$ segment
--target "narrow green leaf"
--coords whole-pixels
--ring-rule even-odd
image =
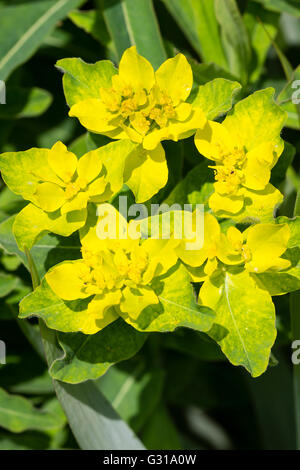
[[[267,54],[273,40],[274,40],[278,30],[279,14],[277,13],[265,10],[262,6],[254,2],[248,2],[246,10],[244,14],[243,19],[250,36],[252,49],[250,82],[257,81],[263,71],[264,66]],[[259,16],[260,21],[256,20]]]
[[[110,368],[108,372],[96,382],[97,386],[124,420],[137,432],[141,430],[149,419],[160,401],[163,393],[164,375],[164,371],[156,367],[151,367],[142,357],[136,357],[129,361],[124,362]]]
[[[263,4],[266,8],[271,10],[273,11],[284,12],[297,17],[300,17],[300,8],[298,0],[256,0],[254,1],[259,2]]]
[[[268,29],[265,26],[262,21],[258,16],[257,20],[261,25],[272,44],[280,61],[287,80],[290,80],[293,72],[293,69],[289,61],[285,55],[277,44],[272,38],[269,33]]]
[[[81,384],[73,385],[64,383],[54,380],[55,391],[68,419],[68,422],[81,449],[88,450],[143,450],[144,448],[142,444],[125,422],[121,419],[92,381],[88,381]],[[55,332],[46,328],[42,321],[41,324],[41,329],[46,355],[50,366],[61,354],[56,342]]]
[[[0,425],[12,432],[18,433],[27,430],[36,430],[47,431],[53,429],[55,429],[60,426],[61,420],[53,413],[35,409],[29,401],[20,396],[14,395],[10,395],[4,390],[0,388]]]
[[[98,9],[99,10],[75,10],[70,12],[69,15],[70,20],[77,26],[93,36],[96,39],[103,45],[109,47],[111,40],[105,24],[102,12]]]
[[[152,0],[139,0],[138,7],[137,6],[136,0],[102,0],[102,5],[104,17],[107,27],[115,46],[119,60],[126,48],[136,45],[138,52],[149,60],[155,68],[159,67],[167,58],[166,52],[161,37],[157,20],[153,6]]]
[[[243,84],[247,83],[249,72],[249,66],[251,58],[251,48],[248,34],[235,0],[215,0],[215,9],[217,18],[221,27],[223,41],[230,67],[230,72],[232,73],[241,80]]]
[[[0,297],[4,297],[14,290],[17,286],[19,282],[19,279],[15,276],[1,272],[0,273]]]
[[[0,6],[0,79],[4,81],[15,68],[26,61],[36,50],[55,25],[67,15],[70,10],[79,6],[84,0],[35,0],[37,1],[20,2],[9,5]]]
[[[204,62],[213,62],[228,71],[228,64],[221,40],[215,9],[214,0],[207,0],[203,1],[193,0],[163,0],[166,6],[192,45]]]
[[[36,117],[44,113],[48,108],[53,100],[51,94],[47,91],[36,87],[34,88],[8,87],[6,91],[6,104],[0,106],[0,119],[10,119],[25,118]]]

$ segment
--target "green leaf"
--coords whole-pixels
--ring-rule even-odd
[[[131,360],[121,363],[109,369],[107,373],[96,382],[97,386],[115,409],[125,421],[129,423],[132,429],[136,432],[140,431],[145,425],[151,416],[161,399],[163,391],[164,377],[164,371],[155,367],[151,367],[142,357],[137,357]]]
[[[245,205],[239,213],[233,215],[221,210],[215,213],[219,218],[228,217],[232,218],[237,222],[251,222],[249,223],[257,222],[266,223],[273,222],[276,209],[283,200],[283,196],[278,189],[270,184],[268,184],[264,190],[257,191],[246,189],[244,190]]]
[[[200,306],[196,303],[193,290],[188,273],[182,264],[178,264],[165,275],[160,278],[155,278],[151,286],[156,293],[160,301],[159,305],[155,307],[150,306],[144,309],[136,320],[131,319],[126,313],[119,312],[126,322],[130,324],[140,331],[161,331],[159,332],[173,331],[179,327],[185,327],[194,329],[200,331],[208,331],[211,327],[214,321],[215,316],[213,311],[209,308]]]
[[[252,49],[250,82],[255,82],[260,76],[263,71],[264,66],[268,51],[272,43],[270,39],[274,40],[278,30],[279,14],[265,10],[262,6],[254,2],[248,2],[246,10],[243,17],[246,26],[250,36]],[[260,21],[256,20],[259,16]]]
[[[26,318],[36,316],[42,318],[48,327],[64,332],[74,332],[79,331],[82,323],[87,313],[87,306],[91,298],[72,301],[65,301],[55,295],[48,285],[44,278],[41,285],[33,292],[27,296],[21,301],[19,318]]]
[[[8,87],[6,93],[6,104],[0,106],[0,119],[12,119],[23,118],[36,117],[44,113],[52,103],[52,95],[47,91],[36,87],[34,88]]]
[[[195,96],[192,102],[193,106],[201,108],[206,115],[207,119],[212,120],[231,109],[234,97],[241,90],[241,86],[238,82],[234,82],[221,78],[217,78],[199,87]]]
[[[128,359],[136,354],[142,346],[147,338],[147,334],[139,333],[120,319],[93,335],[85,335],[81,333],[66,334],[58,333],[58,341],[64,352],[64,356],[53,362],[50,369],[50,373],[52,377],[63,382],[72,383],[79,383],[91,379],[96,379],[103,375],[111,366],[120,361]]]
[[[71,9],[78,7],[84,1],[80,0],[37,0],[27,2],[15,3],[11,5],[0,6],[0,79],[5,80],[16,67],[23,63],[33,54],[57,23],[65,17]]]
[[[80,28],[82,28],[86,32],[90,34],[104,46],[109,47],[111,40],[105,24],[102,12],[98,9],[99,10],[75,10],[70,12],[68,16],[73,23]]]
[[[297,17],[300,17],[300,8],[298,0],[254,0],[261,3],[268,9],[273,11],[284,12]]]
[[[103,0],[102,5],[104,18],[109,32],[114,43],[119,61],[125,49],[131,46],[136,45],[138,52],[151,62],[155,68],[159,67],[167,58],[166,52],[164,47],[152,1],[153,0],[139,0],[138,8],[135,0]]]
[[[135,144],[126,139],[110,143],[109,145],[105,145],[107,141],[107,137],[89,133],[87,135],[87,144],[88,150],[100,147],[98,150],[101,160],[107,169],[108,176],[107,177],[111,183],[115,183],[114,188],[115,193],[120,190],[124,180],[125,184],[131,189],[135,196],[135,202],[140,203],[148,200],[166,185],[168,177],[168,168],[165,156],[165,152],[161,143],[153,150],[147,151],[140,145]]]
[[[54,413],[36,409],[32,405],[28,400],[20,396],[14,395],[10,395],[0,387],[0,425],[6,429],[16,433],[22,432],[28,430],[39,430],[46,431],[54,429],[61,426],[61,417],[57,417]]]
[[[291,230],[291,234],[286,251],[282,257],[289,260],[291,264],[290,268],[277,272],[267,272],[256,274],[252,274],[252,276],[261,288],[266,289],[272,296],[285,294],[300,289],[300,216],[292,219],[285,217],[277,217],[274,222],[281,224],[288,224]]]
[[[243,84],[247,83],[249,72],[249,66],[251,58],[251,48],[248,34],[235,0],[228,0],[225,2],[222,0],[215,0],[215,10],[218,21],[221,27],[223,42],[227,56],[230,72],[240,79]]]
[[[57,68],[61,70],[64,74],[63,79],[63,86],[66,99],[69,106],[70,107],[80,101],[92,98],[100,98],[100,87],[111,87],[111,77],[116,74],[117,70],[111,62],[106,60],[102,60],[93,64],[89,64],[78,58],[67,58],[59,60],[56,64]]]
[[[272,296],[285,294],[300,289],[300,217],[295,217],[293,220],[286,217],[277,217],[274,222],[281,224],[288,224],[291,230],[291,234],[286,251],[282,257],[289,260],[292,266],[288,269],[274,273],[268,272],[252,275],[260,286],[268,291]]]
[[[42,374],[32,376],[32,370],[30,370],[28,376],[23,379],[20,377],[19,382],[9,387],[9,390],[14,393],[20,394],[31,395],[51,395],[54,391],[51,379],[48,371],[45,367]],[[26,365],[26,361],[21,361],[21,365],[25,370],[27,369]]]
[[[254,378],[260,375],[267,369],[271,348],[276,338],[275,319],[275,309],[271,297],[268,292],[260,288],[246,271],[225,273],[216,278],[206,281],[200,291],[200,300],[215,310],[216,314],[215,324],[209,334],[214,339],[218,342],[223,352],[232,364],[241,365],[247,369]]]
[[[33,432],[29,432],[18,434],[14,434],[6,432],[0,432],[0,450],[8,451],[9,450],[46,450],[50,448],[50,440],[48,435],[44,433],[31,431]]]
[[[4,297],[14,290],[18,285],[19,283],[19,279],[15,276],[1,272],[0,273],[0,297]]]
[[[52,232],[59,235],[68,237],[85,225],[87,214],[87,210],[86,208],[61,215],[59,210],[53,213],[48,213],[32,204],[29,204],[16,216],[13,227],[13,233],[19,247],[23,252],[26,248],[30,250],[39,238],[47,232]]]
[[[21,196],[17,195],[11,191],[8,187],[3,187],[0,193],[0,210],[4,212],[7,216],[16,214],[18,212],[26,205],[26,203]]]
[[[163,0],[166,6],[192,45],[204,62],[212,62],[228,70],[228,64],[221,39],[215,10],[214,0],[196,1],[198,0]]]
[[[273,273],[269,273],[253,274],[252,276],[257,284],[263,289],[267,290],[271,296],[281,295],[295,291],[300,290],[300,262],[295,266],[290,269],[283,272]]]
[[[81,449],[90,450],[121,450],[125,448],[128,450],[140,450],[144,449],[142,444],[123,420],[118,415],[92,381],[88,381],[81,384],[67,384],[54,380],[55,391],[68,419],[68,422]],[[41,321],[41,329],[47,360],[50,366],[61,354],[56,342],[55,332],[46,328]]]
[[[274,94],[275,90],[272,88],[267,88],[262,90],[257,91],[246,98],[238,102],[228,114],[224,121],[224,124],[229,132],[242,140],[246,145],[247,152],[264,142],[271,141],[277,141],[283,127],[286,121],[286,113],[274,102]],[[268,122],[267,126],[264,124]]]
[[[72,260],[80,258],[80,250],[81,246],[79,241],[78,234],[74,234],[67,238],[61,237],[57,235],[49,234],[40,239],[31,250],[31,255],[33,259],[40,277],[43,277],[49,268],[62,261],[65,259],[65,253],[68,252],[68,259]],[[28,262],[25,253],[19,250],[13,234],[12,229],[15,218],[14,216],[0,224],[0,245],[4,248],[7,253],[16,254],[25,266],[29,269]]]

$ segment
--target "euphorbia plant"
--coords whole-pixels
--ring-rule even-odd
[[[182,54],[168,60],[155,72],[150,64],[133,47],[124,52],[118,72],[110,62],[103,60],[91,66],[77,59],[62,59],[57,65],[65,71],[64,88],[71,116],[76,116],[89,131],[106,135],[115,140],[78,158],[59,141],[52,149],[32,149],[25,152],[6,153],[0,156],[0,167],[7,186],[30,202],[16,217],[13,230],[20,249],[29,250],[46,231],[67,237],[79,230],[81,242],[76,259],[70,259],[66,249],[60,263],[50,266],[40,286],[21,301],[20,318],[37,316],[43,319],[49,328],[58,331],[58,340],[65,353],[50,366],[50,373],[54,378],[73,383],[100,376],[115,362],[126,359],[137,352],[151,332],[167,332],[179,327],[186,327],[205,332],[219,343],[224,353],[233,364],[242,365],[255,377],[267,369],[271,349],[276,336],[274,307],[271,296],[284,294],[300,288],[299,241],[300,236],[299,219],[274,219],[275,210],[283,196],[270,182],[271,170],[283,155],[284,141],[279,137],[286,118],[285,112],[274,102],[272,89],[261,90],[240,101],[229,111],[235,93],[240,87],[238,83],[223,79],[216,79],[203,86],[193,86],[192,68]],[[195,134],[196,149],[206,158],[212,160],[211,173],[215,175],[215,181],[204,218],[204,245],[194,251],[187,249],[186,240],[176,240],[172,233],[168,241],[153,238],[101,239],[97,231],[96,205],[108,201],[116,205],[118,191],[132,189],[136,202],[147,201],[147,205],[167,183],[168,171],[162,140],[177,141]],[[99,336],[107,349],[118,340],[117,353],[104,363],[90,364],[89,339]],[[85,354],[76,362],[77,349],[84,348]],[[197,302],[194,286],[201,283]],[[120,216],[126,232],[128,221]],[[228,111],[221,123],[220,115]],[[85,82],[93,84],[86,89]]]

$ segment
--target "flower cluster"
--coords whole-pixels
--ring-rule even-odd
[[[192,253],[192,255],[181,247],[177,247],[177,253],[183,262],[197,270],[191,271],[192,276],[195,281],[202,281],[211,276],[214,276],[224,269],[224,266],[240,266],[250,273],[261,273],[269,271],[273,273],[287,269],[291,266],[291,262],[287,259],[280,257],[286,252],[291,233],[288,224],[260,224],[252,225],[242,232],[234,226],[230,226],[224,234],[221,230],[221,226],[217,220],[212,214],[206,213],[204,221],[204,246],[199,250]]]
[[[115,139],[121,139],[128,138],[137,143],[142,143],[145,149],[152,150],[156,148],[160,141],[168,139],[177,140],[186,137],[205,122],[205,116],[201,109],[194,109],[191,104],[186,101],[190,94],[193,82],[192,70],[186,58],[181,53],[163,63],[155,73],[149,62],[137,53],[135,45],[125,51],[119,65],[119,72],[111,77],[111,86],[104,86],[99,89],[99,97],[79,101],[70,108],[70,116],[78,117],[83,126],[92,132],[104,134]]]
[[[159,299],[151,286],[154,278],[161,276],[177,263],[177,258],[174,248],[178,242],[139,238],[134,240],[129,237],[120,239],[100,239],[96,226],[92,226],[82,238],[82,259],[74,261],[64,262],[51,269],[46,275],[47,282],[58,297],[68,301],[90,298],[87,311],[87,318],[80,331],[89,334],[93,334],[116,319],[120,315],[125,314],[136,320],[145,307],[159,303]],[[127,222],[119,213],[117,215],[123,227],[128,231]],[[108,205],[108,212],[115,212],[114,208]]]
[[[170,331],[182,326],[206,332],[219,343],[222,350],[233,364],[242,365],[254,376],[260,375],[267,367],[271,349],[276,336],[274,307],[271,296],[284,294],[300,288],[299,219],[274,218],[274,211],[284,196],[271,183],[272,170],[284,156],[285,145],[280,136],[287,115],[274,101],[272,89],[261,90],[236,103],[221,122],[212,121],[227,109],[224,103],[232,103],[236,84],[223,79],[216,79],[203,86],[193,82],[192,68],[182,53],[164,62],[157,71],[132,47],[124,52],[118,70],[106,60],[90,65],[76,59],[62,59],[60,66],[65,67],[64,88],[71,116],[77,117],[83,126],[92,133],[103,134],[114,141],[86,153],[79,158],[59,141],[50,149],[33,149],[23,152],[8,152],[0,155],[0,167],[4,181],[11,190],[29,202],[16,217],[13,224],[13,232],[20,250],[30,250],[47,231],[67,237],[79,230],[81,250],[73,259],[65,254],[58,264],[54,263],[45,275],[41,285],[21,302],[20,315],[24,318],[34,315],[42,317],[49,327],[66,333],[101,334],[114,322],[133,327],[135,332]],[[132,190],[136,202],[150,201],[154,195],[161,203],[159,190],[168,182],[168,170],[162,141],[184,139],[194,135],[195,145],[199,153],[200,166],[214,175],[214,183],[207,182],[208,206],[203,218],[204,242],[193,249],[187,249],[187,240],[176,240],[172,230],[168,239],[129,236],[135,221],[128,222],[114,207],[115,198],[121,190]],[[115,238],[100,235],[98,228],[103,216],[96,217],[96,205],[104,204],[109,213],[116,214],[124,236]],[[172,196],[187,201],[188,181],[179,183]],[[136,350],[143,343],[139,340],[129,347],[129,336],[121,339],[125,350]],[[193,196],[193,203],[204,202],[199,181],[199,188]],[[202,283],[196,303],[192,282]],[[173,168],[177,165],[175,153],[168,155]],[[170,174],[168,187],[172,188],[173,180]],[[147,217],[145,227],[152,221]]]

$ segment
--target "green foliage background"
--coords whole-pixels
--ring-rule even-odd
[[[44,358],[38,325],[35,320],[17,320],[18,303],[32,288],[25,254],[11,255],[16,249],[10,237],[12,218],[25,203],[2,185],[0,195],[0,240],[1,246],[0,299],[0,338],[7,344],[7,364],[0,367],[0,449],[36,449],[87,448],[120,448],[119,438],[127,448],[145,447],[151,449],[294,449],[300,446],[296,409],[300,406],[300,397],[294,391],[293,384],[300,372],[292,369],[290,344],[298,325],[292,331],[289,318],[290,300],[294,313],[299,309],[299,293],[275,298],[278,335],[273,352],[272,365],[262,377],[252,380],[243,369],[228,364],[217,345],[202,333],[183,329],[167,334],[151,334],[136,357],[113,366],[101,379],[78,386],[52,384]],[[25,150],[35,146],[49,148],[60,139],[79,155],[106,143],[107,139],[86,134],[75,119],[69,119],[61,82],[61,73],[54,66],[57,61],[66,57],[81,57],[86,63],[108,58],[117,63],[126,48],[133,45],[157,67],[168,57],[182,51],[190,59],[198,85],[219,77],[240,81],[242,86],[239,99],[254,91],[271,86],[275,88],[277,101],[288,112],[289,120],[282,137],[295,146],[296,152],[290,151],[287,166],[274,168],[271,182],[283,192],[285,200],[279,211],[279,215],[292,217],[300,180],[300,163],[299,110],[291,101],[293,81],[300,78],[298,59],[300,51],[300,4],[295,0],[128,0],[10,0],[0,2],[0,79],[6,82],[6,105],[0,105],[0,152]],[[190,138],[175,144],[169,141],[165,146],[170,174],[167,186],[155,197],[155,201],[193,202],[195,197],[205,200],[210,190],[205,173],[206,165],[199,157]],[[68,242],[73,248],[77,241],[47,235],[32,250],[39,275],[61,259],[61,250]],[[67,353],[69,341],[61,334],[60,343]],[[66,371],[55,362],[57,379]],[[94,433],[94,442],[88,439]],[[206,183],[201,186],[200,176]]]

